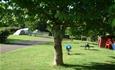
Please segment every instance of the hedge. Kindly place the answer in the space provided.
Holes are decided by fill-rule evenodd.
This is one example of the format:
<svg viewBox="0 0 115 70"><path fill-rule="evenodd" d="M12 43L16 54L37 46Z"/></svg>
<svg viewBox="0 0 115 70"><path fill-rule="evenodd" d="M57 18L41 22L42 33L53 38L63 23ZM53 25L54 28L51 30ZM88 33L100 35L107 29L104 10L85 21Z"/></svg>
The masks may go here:
<svg viewBox="0 0 115 70"><path fill-rule="evenodd" d="M0 28L0 43L5 43L9 35L11 34L19 28L16 27L4 27Z"/></svg>

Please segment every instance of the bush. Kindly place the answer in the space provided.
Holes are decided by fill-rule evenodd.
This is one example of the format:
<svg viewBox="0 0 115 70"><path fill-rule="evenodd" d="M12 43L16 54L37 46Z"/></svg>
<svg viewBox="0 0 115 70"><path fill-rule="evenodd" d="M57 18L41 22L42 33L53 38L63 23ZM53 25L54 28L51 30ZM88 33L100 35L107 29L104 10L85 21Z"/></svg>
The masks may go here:
<svg viewBox="0 0 115 70"><path fill-rule="evenodd" d="M4 27L0 28L0 43L5 43L7 39L8 36L12 33L18 29L19 28L13 27Z"/></svg>

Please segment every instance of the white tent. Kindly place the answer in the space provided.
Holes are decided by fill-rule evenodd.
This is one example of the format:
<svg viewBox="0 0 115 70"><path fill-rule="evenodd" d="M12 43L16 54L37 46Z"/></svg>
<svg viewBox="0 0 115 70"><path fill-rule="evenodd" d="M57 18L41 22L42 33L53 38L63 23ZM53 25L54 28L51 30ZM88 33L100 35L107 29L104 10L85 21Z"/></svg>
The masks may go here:
<svg viewBox="0 0 115 70"><path fill-rule="evenodd" d="M24 29L20 29L16 31L13 35L26 35L30 34L29 29L27 28L22 28Z"/></svg>

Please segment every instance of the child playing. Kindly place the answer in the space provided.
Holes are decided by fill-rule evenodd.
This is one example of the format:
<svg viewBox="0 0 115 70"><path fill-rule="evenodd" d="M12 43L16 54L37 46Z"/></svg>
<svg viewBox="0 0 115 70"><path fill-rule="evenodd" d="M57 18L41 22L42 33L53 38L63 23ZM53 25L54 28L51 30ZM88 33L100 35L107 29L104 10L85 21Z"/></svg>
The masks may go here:
<svg viewBox="0 0 115 70"><path fill-rule="evenodd" d="M70 51L72 48L72 46L68 44L68 45L65 46L66 50L67 50L67 54L70 55Z"/></svg>

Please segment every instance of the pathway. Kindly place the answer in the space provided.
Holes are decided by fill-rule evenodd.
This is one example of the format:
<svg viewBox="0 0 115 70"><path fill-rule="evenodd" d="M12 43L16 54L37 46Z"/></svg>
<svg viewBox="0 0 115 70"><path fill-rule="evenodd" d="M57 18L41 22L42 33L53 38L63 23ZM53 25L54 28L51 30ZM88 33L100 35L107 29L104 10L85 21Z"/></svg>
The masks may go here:
<svg viewBox="0 0 115 70"><path fill-rule="evenodd" d="M38 39L40 40L26 40L22 41L24 40L20 41L16 42L17 43L9 44L0 44L0 53L4 53L10 51L20 48L31 47L33 45L37 45L51 43L52 41L52 39L50 38L46 38L48 37L44 38L46 37L42 38Z"/></svg>

